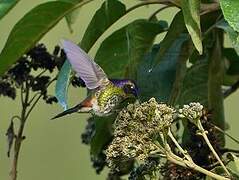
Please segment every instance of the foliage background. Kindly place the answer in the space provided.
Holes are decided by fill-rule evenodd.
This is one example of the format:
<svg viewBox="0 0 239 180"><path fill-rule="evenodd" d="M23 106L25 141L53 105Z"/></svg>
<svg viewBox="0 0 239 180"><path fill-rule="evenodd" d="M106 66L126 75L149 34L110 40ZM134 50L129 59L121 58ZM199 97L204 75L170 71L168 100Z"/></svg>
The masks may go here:
<svg viewBox="0 0 239 180"><path fill-rule="evenodd" d="M85 127L87 115L83 115L75 114L65 118L65 120L51 121L49 119L62 110L60 105L46 105L40 102L37 107L31 115L29 121L26 126L25 132L26 138L22 147L22 152L19 163L19 172L18 177L25 180L56 179L60 180L71 179L78 177L82 179L105 179L107 170L104 171L101 176L97 176L91 166L89 152L89 148L81 143L81 134ZM46 45L50 52L52 51L54 46L59 43L59 40L65 37L77 42L81 39L84 32L96 9L99 8L103 1L99 0L90 3L85 6L80 11L79 17L74 26L74 33L70 34L64 19L41 40ZM0 97L0 110L1 114L0 129L0 179L8 179L8 175L10 164L10 160L6 157L7 146L5 133L12 115L16 114L20 111L19 106L20 100L13 101L8 98ZM12 11L0 21L0 50L2 49L9 33L15 23L29 10L39 4L48 0L22 0L14 7L14 11ZM235 93L226 99L225 104L226 122L231 125L228 132L235 137L239 137L238 124L238 107L239 93ZM157 9L159 5L151 5L146 7L140 8L135 11L114 26L108 34L119 27L123 27L122 23L126 24L138 17L148 17L152 11ZM82 88L75 89L71 88L69 92L69 104L72 105L76 103L84 97L86 93ZM158 16L160 20L166 20L170 22L176 10L171 8L164 11ZM137 1L131 0L122 1L129 7ZM238 149L238 145L234 144L232 146L230 140L226 142L231 146ZM89 54L94 57L97 46ZM158 42L163 37L158 37L157 40ZM226 46L231 46L228 42ZM52 87L51 92L55 91Z"/></svg>

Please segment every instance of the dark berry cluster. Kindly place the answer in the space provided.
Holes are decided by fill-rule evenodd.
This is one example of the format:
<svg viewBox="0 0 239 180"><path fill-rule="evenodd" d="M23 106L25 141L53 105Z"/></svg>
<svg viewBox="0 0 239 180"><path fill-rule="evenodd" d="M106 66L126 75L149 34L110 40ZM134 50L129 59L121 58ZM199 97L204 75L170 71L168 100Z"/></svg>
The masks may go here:
<svg viewBox="0 0 239 180"><path fill-rule="evenodd" d="M95 122L93 117L91 117L87 119L87 124L85 128L85 130L81 135L82 143L87 144L85 145L89 145L95 133Z"/></svg>
<svg viewBox="0 0 239 180"><path fill-rule="evenodd" d="M148 175L151 176L152 174L156 169L158 164L158 160L157 159L149 158L144 164L140 164L139 166L134 168L130 173L128 179L131 180L141 180L145 179L144 176L144 175Z"/></svg>
<svg viewBox="0 0 239 180"><path fill-rule="evenodd" d="M79 77L74 76L71 81L72 86L75 87L86 87L85 82Z"/></svg>
<svg viewBox="0 0 239 180"><path fill-rule="evenodd" d="M189 134L190 140L191 141L187 141L184 145L187 150L193 159L195 163L203 167L210 167L210 165L216 162L216 159L212 155L210 150L205 142L202 138L202 137L197 135L197 130L198 130L196 126L190 123L189 122L187 126L189 131L188 136ZM204 110L203 115L200 120L202 124L206 131L208 131L208 137L213 146L213 147L220 156L221 154L219 150L221 146L222 148L222 140L220 134L218 133L210 122L211 120L211 114L207 112Z"/></svg>
<svg viewBox="0 0 239 180"><path fill-rule="evenodd" d="M11 97L13 100L16 96L16 89L21 87L24 91L27 88L32 90L34 92L38 91L49 101L47 97L49 96L47 93L47 86L52 77L43 75L42 75L45 71L49 70L49 72L53 72L53 70L59 62L64 61L64 57L53 55L48 52L46 48L43 44L38 44L27 53L18 60L5 74L5 75L0 78L0 95ZM43 73L38 74L38 71Z"/></svg>
<svg viewBox="0 0 239 180"><path fill-rule="evenodd" d="M11 98L14 99L15 99L16 95L16 91L13 85L10 83L4 80L1 80L0 83L0 95L6 96Z"/></svg>
<svg viewBox="0 0 239 180"><path fill-rule="evenodd" d="M51 76L47 75L42 75L47 71L51 73L58 68L59 71L65 61L66 56L63 50L58 46L56 46L52 54L48 52L44 44L38 44L23 56L6 72L4 76L0 77L0 95L6 96L15 99L16 95L16 88L28 88L34 92L39 92L43 95L43 99L44 99L46 103L51 104L57 101L56 97L52 96L47 93L47 87L51 80ZM75 87L85 87L84 83L81 79L74 76L72 79L72 85Z"/></svg>
<svg viewBox="0 0 239 180"><path fill-rule="evenodd" d="M31 67L35 70L42 69L46 69L50 71L51 72L53 71L55 67L57 62L55 56L48 53L46 48L43 44L39 44L30 50L27 54L27 55L31 57ZM59 47L55 47L57 48L54 50L55 55L57 56L59 52Z"/></svg>
<svg viewBox="0 0 239 180"><path fill-rule="evenodd" d="M170 162L168 162L160 169L161 171L162 176L163 174L164 180L197 180L199 180L204 179L204 175L196 171L194 171L188 168L185 168L183 167Z"/></svg>
<svg viewBox="0 0 239 180"><path fill-rule="evenodd" d="M95 122L94 117L91 117L87 119L87 124L84 131L81 136L82 142L83 143L87 145L89 145L90 144L93 137L95 133ZM102 171L106 164L106 156L104 152L100 152L97 156L91 156L91 159L92 165L95 169L97 174L100 174L101 170Z"/></svg>
<svg viewBox="0 0 239 180"><path fill-rule="evenodd" d="M106 155L102 152L100 153L96 156L92 156L91 159L93 168L95 169L97 174L101 174L100 173L106 165L107 164L106 161Z"/></svg>

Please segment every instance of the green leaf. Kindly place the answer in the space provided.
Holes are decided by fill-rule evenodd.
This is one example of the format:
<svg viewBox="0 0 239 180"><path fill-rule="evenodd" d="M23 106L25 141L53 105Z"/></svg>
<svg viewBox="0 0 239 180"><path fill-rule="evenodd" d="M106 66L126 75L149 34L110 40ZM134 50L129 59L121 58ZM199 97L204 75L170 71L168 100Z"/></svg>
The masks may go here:
<svg viewBox="0 0 239 180"><path fill-rule="evenodd" d="M78 17L80 10L80 8L78 8L76 9L65 16L66 21L69 29L71 33L73 33L73 29L72 26L76 21ZM58 0L60 1L69 3L76 4L82 1L83 0Z"/></svg>
<svg viewBox="0 0 239 180"><path fill-rule="evenodd" d="M211 118L213 123L223 129L224 131L225 127L224 112L224 108L223 104L224 98L222 91L223 77L223 69L224 63L222 57L222 52L223 34L215 33L215 39L212 48L209 53L210 55L209 60L208 81L208 109L212 109L213 110ZM224 143L224 135L220 134L223 145Z"/></svg>
<svg viewBox="0 0 239 180"><path fill-rule="evenodd" d="M1 0L0 3L0 19L1 19L15 6L19 0Z"/></svg>
<svg viewBox="0 0 239 180"><path fill-rule="evenodd" d="M86 30L80 45L87 53L97 40L107 29L109 27L120 18L125 14L126 10L126 6L117 0L106 0L98 10L97 10L92 19Z"/></svg>
<svg viewBox="0 0 239 180"><path fill-rule="evenodd" d="M207 85L208 79L208 61L207 57L201 57L201 59L199 59L188 69L184 79L183 82L183 86L181 91L180 100L180 104L182 105L187 104L191 102L199 102L205 106L207 107L208 103L208 83Z"/></svg>
<svg viewBox="0 0 239 180"><path fill-rule="evenodd" d="M100 47L97 52L95 59L98 64L104 69L107 75L111 78L121 78L125 76L127 77L131 76L132 79L135 79L135 75L136 67L140 62L143 58L144 55L148 52L151 47L155 37L158 34L165 31L166 27L165 22L152 22L145 20L137 20L118 30L111 35L103 41Z"/></svg>
<svg viewBox="0 0 239 180"><path fill-rule="evenodd" d="M81 6L90 1L91 0L85 0L78 4L74 5L70 3L55 1L41 4L34 8L29 12L15 25L10 34L3 50L0 55L0 75L3 75L5 71L7 71L13 63L14 63L25 53L39 41L42 37L45 34L52 28L67 14L76 8Z"/></svg>
<svg viewBox="0 0 239 180"><path fill-rule="evenodd" d="M112 125L116 117L116 115L110 115L112 116L103 117L93 116L95 123L95 133L91 141L91 155L96 156L101 152L110 141L112 138Z"/></svg>
<svg viewBox="0 0 239 180"><path fill-rule="evenodd" d="M200 1L198 0L181 0L181 4L184 17L185 24L190 35L194 44L195 48L198 50L199 54L202 54L203 50L201 38L201 34L200 19Z"/></svg>
<svg viewBox="0 0 239 180"><path fill-rule="evenodd" d="M230 25L235 31L239 32L239 15L238 11L239 7L239 1L237 0L219 0L220 4L224 17Z"/></svg>
<svg viewBox="0 0 239 180"><path fill-rule="evenodd" d="M208 106L208 83L207 85L208 79L208 69L209 65L208 61L208 57L199 57L195 62L187 71L184 78L179 97L178 98L178 104L181 106L185 104L188 104L192 102L199 102L206 107ZM182 140L182 144L185 146L191 145L194 143L191 139L191 133L188 127L188 123L187 121L183 121L184 130L183 131Z"/></svg>
<svg viewBox="0 0 239 180"><path fill-rule="evenodd" d="M155 38L157 34L164 32L168 26L168 24L164 21L151 21L141 20L137 20L132 23L128 25L126 30L127 36L128 53L129 59L129 63L127 69L128 67L126 74L129 78L135 79L138 65L142 60L142 58L150 49L151 48Z"/></svg>
<svg viewBox="0 0 239 180"><path fill-rule="evenodd" d="M121 17L125 14L125 7L123 4L116 0L106 0L102 5L96 12L87 28L82 40L80 44L81 48L88 52L93 45L97 40L107 29L111 25ZM64 108L67 104L67 97L71 68L72 67L68 65L68 62L65 62L64 66L64 70L61 70L57 82L59 85L56 89L57 93L59 90L60 94L59 96ZM78 0L61 0L64 1L80 1ZM66 83L62 84L65 80ZM69 73L64 73L67 72Z"/></svg>
<svg viewBox="0 0 239 180"><path fill-rule="evenodd" d="M224 19L220 20L216 25L216 27L223 29L228 35L230 40L231 40L232 45L236 51L239 56L239 33L233 30Z"/></svg>
<svg viewBox="0 0 239 180"><path fill-rule="evenodd" d="M58 74L55 90L55 95L58 100L58 101L62 106L64 109L64 110L68 109L67 96L68 89L70 78L71 70L71 66L68 60L66 60L66 61L62 67L59 73Z"/></svg>
<svg viewBox="0 0 239 180"><path fill-rule="evenodd" d="M229 66L226 72L229 75L239 75L239 57L233 48L224 48L223 50L223 54L226 59L228 60L229 64Z"/></svg>
<svg viewBox="0 0 239 180"><path fill-rule="evenodd" d="M225 68L223 80L223 85L227 86L231 86L236 83L239 79L239 57L236 52L235 49L231 48L223 48L222 52L226 62L224 68Z"/></svg>
<svg viewBox="0 0 239 180"><path fill-rule="evenodd" d="M223 77L222 69L222 65L223 61L222 61L219 41L215 40L213 45L213 49L207 49L208 53L203 56L200 56L198 60L189 68L184 78L183 85L180 96L180 105L187 104L191 102L200 102L206 109L213 110L211 118L213 123L223 129L225 125L224 120L223 97L222 91L221 89ZM220 140L223 145L224 139L223 134ZM182 140L185 142L186 140Z"/></svg>
<svg viewBox="0 0 239 180"><path fill-rule="evenodd" d="M231 156L233 160L233 164L235 168L235 170L238 174L239 172L239 158L232 153L230 153Z"/></svg>
<svg viewBox="0 0 239 180"><path fill-rule="evenodd" d="M157 65L152 68L152 64L156 61L158 61L159 60L155 59L156 55L159 50L159 45L154 46L151 53L147 56L146 56L144 60L140 65L138 69L138 73L137 84L140 90L140 99L143 101L150 99L151 97L155 97L158 101L162 102L166 102L168 101L171 94L175 78L177 66L178 61L180 56L181 50L183 44L188 38L189 37L185 35L186 34L182 35L173 42L170 47L167 51L164 56L159 62Z"/></svg>
<svg viewBox="0 0 239 180"><path fill-rule="evenodd" d="M159 51L156 56L157 56L156 58L158 61L156 64L160 62L161 59L170 47L175 40L176 39L186 30L186 28L184 24L184 21L182 12L180 11L174 16L173 20L168 29L168 31L166 35L162 41L161 43L160 41L160 47Z"/></svg>
<svg viewBox="0 0 239 180"><path fill-rule="evenodd" d="M221 167L218 166L214 168L210 171L212 172L219 175L224 176L226 175L224 169ZM215 180L215 178L213 178L210 176L206 176L206 180Z"/></svg>

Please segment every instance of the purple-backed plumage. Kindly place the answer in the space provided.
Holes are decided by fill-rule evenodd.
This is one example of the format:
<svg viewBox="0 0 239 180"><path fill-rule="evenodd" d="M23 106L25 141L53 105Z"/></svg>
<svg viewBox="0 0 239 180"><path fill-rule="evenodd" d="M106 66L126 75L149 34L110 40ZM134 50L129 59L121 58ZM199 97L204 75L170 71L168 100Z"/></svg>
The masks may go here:
<svg viewBox="0 0 239 180"><path fill-rule="evenodd" d="M131 89L128 89L124 86L127 84L132 85L134 86L130 86L134 88L132 90L131 88L132 94L133 94L137 97L139 93L139 92L138 88L136 84L133 80L127 79L110 79L111 82L118 87L122 88L126 91Z"/></svg>

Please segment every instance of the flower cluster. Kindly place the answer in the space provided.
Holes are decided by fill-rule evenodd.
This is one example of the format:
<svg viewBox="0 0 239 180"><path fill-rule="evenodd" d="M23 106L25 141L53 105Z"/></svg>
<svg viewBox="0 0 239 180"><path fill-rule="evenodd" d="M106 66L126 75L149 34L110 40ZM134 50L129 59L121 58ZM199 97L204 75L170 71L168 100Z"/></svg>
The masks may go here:
<svg viewBox="0 0 239 180"><path fill-rule="evenodd" d="M121 111L117 117L115 123L114 138L106 151L107 159L109 166L113 167L118 162L135 158L142 160L144 160L149 157L150 154L158 149L158 148L155 142L158 137L160 132L167 131L171 124L174 119L175 110L165 104L158 104L154 98L151 98L148 102L131 104Z"/></svg>
<svg viewBox="0 0 239 180"><path fill-rule="evenodd" d="M56 98L52 96L47 94L46 88L51 79L50 76L42 75L43 73L39 75L37 72L43 72L47 71L52 72L59 62L63 62L65 57L57 56L59 52L59 48L57 46L54 51L56 53L51 55L43 44L39 44L34 47L25 55L20 58L5 74L5 75L0 78L0 95L11 97L14 100L16 96L16 88L30 88L34 92L39 92L43 95L43 99L48 103L56 102Z"/></svg>
<svg viewBox="0 0 239 180"><path fill-rule="evenodd" d="M203 113L203 106L199 103L193 102L188 105L184 105L182 109L179 110L179 112L181 115L181 116L186 118L191 122L195 124L197 124L197 121L202 117Z"/></svg>

